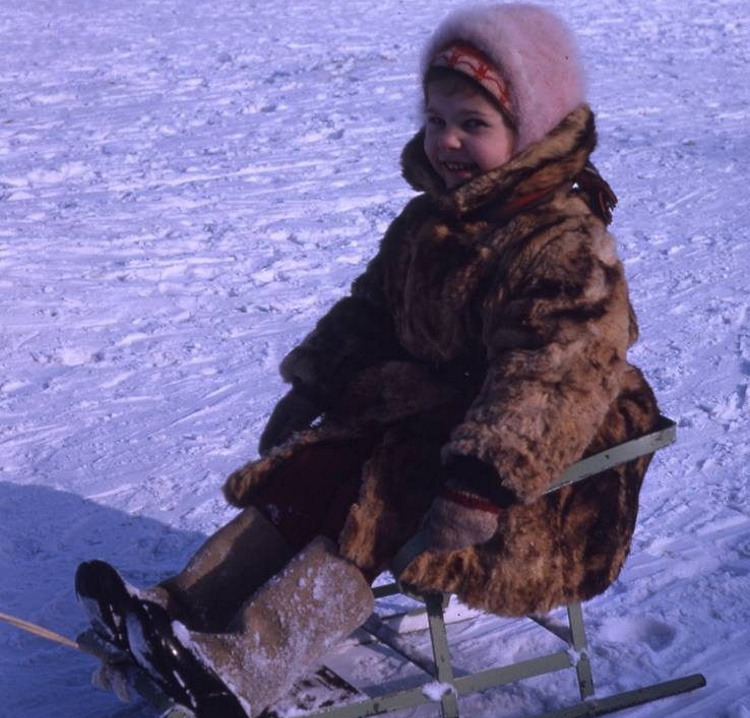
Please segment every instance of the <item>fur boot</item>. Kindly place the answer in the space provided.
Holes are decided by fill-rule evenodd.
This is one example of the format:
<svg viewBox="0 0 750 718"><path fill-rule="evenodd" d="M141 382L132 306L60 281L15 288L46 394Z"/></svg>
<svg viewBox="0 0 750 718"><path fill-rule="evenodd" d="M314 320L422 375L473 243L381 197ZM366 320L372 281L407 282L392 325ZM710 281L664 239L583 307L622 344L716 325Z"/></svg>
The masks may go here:
<svg viewBox="0 0 750 718"><path fill-rule="evenodd" d="M278 572L293 557L293 551L275 527L255 507L248 507L231 521L209 537L193 556L181 572L160 584L181 610L167 611L190 628L203 631L222 631L244 602L267 580Z"/></svg>
<svg viewBox="0 0 750 718"><path fill-rule="evenodd" d="M77 598L95 629L107 640L124 650L129 648L124 615L134 599L157 604L172 617L194 630L213 631L224 630L241 605L269 578L277 573L293 555L293 551L276 529L257 509L251 507L242 511L238 516L207 539L180 573L157 585L146 588L136 588L125 581L113 566L103 561L94 560L81 563L76 571L75 586Z"/></svg>
<svg viewBox="0 0 750 718"><path fill-rule="evenodd" d="M173 699L189 708L200 718L213 715L256 716L288 692L294 679L312 667L325 652L364 622L373 610L374 599L368 583L356 566L339 556L335 544L320 536L295 557L280 574L267 582L238 612L225 633L194 632L178 623L172 623L162 608L150 603L134 602L126 619L131 649L138 660Z"/></svg>

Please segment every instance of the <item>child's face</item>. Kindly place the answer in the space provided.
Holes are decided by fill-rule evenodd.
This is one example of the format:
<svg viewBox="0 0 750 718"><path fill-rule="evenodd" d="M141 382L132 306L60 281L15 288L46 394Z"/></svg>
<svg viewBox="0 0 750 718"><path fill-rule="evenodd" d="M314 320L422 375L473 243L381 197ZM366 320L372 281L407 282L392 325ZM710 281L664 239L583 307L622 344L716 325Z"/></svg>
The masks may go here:
<svg viewBox="0 0 750 718"><path fill-rule="evenodd" d="M500 166L512 157L514 143L514 133L506 124L500 111L487 99L470 88L463 88L457 91L446 92L439 83L432 82L427 87L426 128L424 148L429 161L449 189L456 187L474 176Z"/></svg>

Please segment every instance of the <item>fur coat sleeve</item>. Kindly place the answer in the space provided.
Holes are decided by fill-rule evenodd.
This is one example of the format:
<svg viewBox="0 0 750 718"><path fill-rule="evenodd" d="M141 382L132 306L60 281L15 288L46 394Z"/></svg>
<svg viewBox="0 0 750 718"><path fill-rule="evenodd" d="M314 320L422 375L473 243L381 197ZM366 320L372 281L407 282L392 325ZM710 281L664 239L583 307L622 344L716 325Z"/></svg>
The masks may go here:
<svg viewBox="0 0 750 718"><path fill-rule="evenodd" d="M495 467L502 483L524 503L532 503L566 467L581 457L598 431L619 390L629 341L630 307L622 267L615 254L614 241L597 218L578 215L547 224L535 218L535 227L543 227L520 251L504 281L491 288L481 307L482 331L489 364L483 387L461 422L453 431L443 455L471 455Z"/></svg>
<svg viewBox="0 0 750 718"><path fill-rule="evenodd" d="M280 370L282 378L324 408L330 408L343 393L351 378L366 368L401 356L403 352L396 336L394 326L383 293L383 266L382 253L378 253L368 265L365 272L353 281L350 294L337 302L318 322L314 329L281 361ZM397 218L384 238L383 244L393 242L400 232L401 223Z"/></svg>

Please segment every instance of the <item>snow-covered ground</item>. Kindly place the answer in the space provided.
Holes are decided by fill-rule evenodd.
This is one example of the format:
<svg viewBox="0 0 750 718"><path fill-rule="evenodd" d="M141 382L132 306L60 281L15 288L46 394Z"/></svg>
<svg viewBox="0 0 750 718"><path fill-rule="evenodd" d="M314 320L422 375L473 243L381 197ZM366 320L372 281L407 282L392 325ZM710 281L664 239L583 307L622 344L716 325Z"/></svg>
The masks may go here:
<svg viewBox="0 0 750 718"><path fill-rule="evenodd" d="M0 34L0 609L72 636L85 625L72 592L72 575L79 561L98 556L116 563L134 583L150 583L177 569L205 535L231 517L218 492L224 475L254 454L259 431L283 387L275 372L278 361L360 272L389 222L411 194L399 176L399 150L416 127L415 57L428 32L453 4L447 0L300 0L287 2L156 0L1 0ZM667 414L679 421L679 441L656 458L644 489L639 529L630 561L617 584L586 607L599 695L697 671L707 674L707 688L632 711L631 716L750 717L750 396L750 228L750 8L746 0L557 0L553 3L578 31L590 75L592 103L599 114L600 146L594 158L621 197L614 226L627 267L643 336L632 357L647 371ZM142 705L121 707L114 696L90 688L91 659L0 624L0 715L21 718L150 715ZM461 666L474 667L488 655L501 662L529 656L547 641L530 623L481 618L451 628ZM566 672L463 700L467 717L521 716L570 703L575 681ZM406 678L393 656L348 644L333 658L364 685L393 686ZM436 709L422 708L403 715L434 716Z"/></svg>

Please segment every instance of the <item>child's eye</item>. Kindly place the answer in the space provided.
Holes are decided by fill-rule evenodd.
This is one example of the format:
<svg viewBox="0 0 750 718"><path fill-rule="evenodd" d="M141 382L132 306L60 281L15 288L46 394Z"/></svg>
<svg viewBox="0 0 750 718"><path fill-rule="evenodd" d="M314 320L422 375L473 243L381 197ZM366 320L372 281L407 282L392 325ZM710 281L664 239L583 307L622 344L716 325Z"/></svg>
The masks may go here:
<svg viewBox="0 0 750 718"><path fill-rule="evenodd" d="M487 126L487 123L482 120L475 118L467 120L464 124L465 129L470 130L468 131L480 129Z"/></svg>
<svg viewBox="0 0 750 718"><path fill-rule="evenodd" d="M437 127L442 127L445 123L443 119L437 116L432 115L427 117L427 124Z"/></svg>

